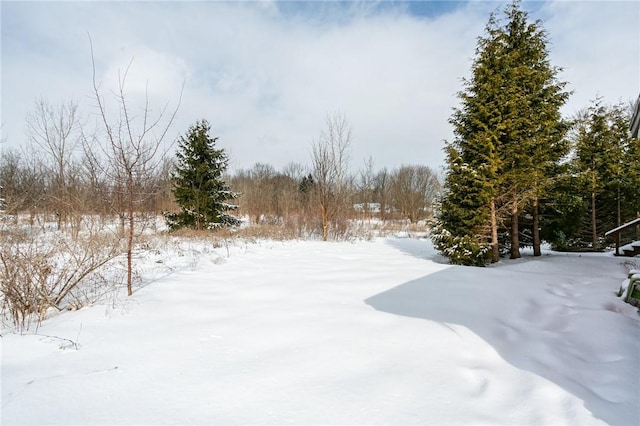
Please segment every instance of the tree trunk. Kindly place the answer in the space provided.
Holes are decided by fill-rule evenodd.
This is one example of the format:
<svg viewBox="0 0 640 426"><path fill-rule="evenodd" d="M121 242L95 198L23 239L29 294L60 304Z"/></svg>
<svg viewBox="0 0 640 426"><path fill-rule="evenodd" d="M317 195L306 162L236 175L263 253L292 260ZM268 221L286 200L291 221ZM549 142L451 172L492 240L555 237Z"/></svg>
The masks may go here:
<svg viewBox="0 0 640 426"><path fill-rule="evenodd" d="M120 220L120 237L123 238L125 237L125 231L126 219L123 188L118 184L116 191L116 195L117 213Z"/></svg>
<svg viewBox="0 0 640 426"><path fill-rule="evenodd" d="M329 222L326 208L323 206L321 206L322 226L322 235L323 241L327 241L328 239L328 232Z"/></svg>
<svg viewBox="0 0 640 426"><path fill-rule="evenodd" d="M493 197L490 201L491 223L491 237L492 255L491 262L495 263L499 261L499 245L498 240L497 221L495 205L495 200Z"/></svg>
<svg viewBox="0 0 640 426"><path fill-rule="evenodd" d="M129 229L127 245L127 292L128 296L132 296L132 250L134 235L134 211L133 213L134 205L133 200L134 196L133 191L133 180L132 173L130 170L127 181L128 197L128 209Z"/></svg>
<svg viewBox="0 0 640 426"><path fill-rule="evenodd" d="M533 200L533 251L534 256L541 256L541 244L539 224L539 201L536 195Z"/></svg>
<svg viewBox="0 0 640 426"><path fill-rule="evenodd" d="M511 224L511 240L510 259L517 259L521 257L519 249L519 236L518 213L518 203L516 198L512 201Z"/></svg>
<svg viewBox="0 0 640 426"><path fill-rule="evenodd" d="M596 195L595 191L592 191L591 196L591 215L592 237L592 249L597 251L598 247L597 229L596 216Z"/></svg>
<svg viewBox="0 0 640 426"><path fill-rule="evenodd" d="M618 183L617 190L617 225L618 227L622 225L621 214L621 195L620 186Z"/></svg>

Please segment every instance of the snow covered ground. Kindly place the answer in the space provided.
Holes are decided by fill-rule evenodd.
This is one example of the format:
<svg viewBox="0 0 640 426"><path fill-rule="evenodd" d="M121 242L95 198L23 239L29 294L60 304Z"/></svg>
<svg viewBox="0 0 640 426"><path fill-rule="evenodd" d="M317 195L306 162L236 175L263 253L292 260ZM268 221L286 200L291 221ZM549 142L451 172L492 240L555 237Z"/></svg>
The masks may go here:
<svg viewBox="0 0 640 426"><path fill-rule="evenodd" d="M20 336L4 330L2 338L2 424L126 425L199 424L576 424L640 425L640 319L636 309L615 296L629 265L609 254L573 254L547 253L541 258L526 257L485 268L453 267L440 262L427 239L382 238L369 242L277 242L237 243L215 248L202 243L177 243L139 253L140 274L155 278L130 297L59 315L44 322L36 334Z"/></svg>

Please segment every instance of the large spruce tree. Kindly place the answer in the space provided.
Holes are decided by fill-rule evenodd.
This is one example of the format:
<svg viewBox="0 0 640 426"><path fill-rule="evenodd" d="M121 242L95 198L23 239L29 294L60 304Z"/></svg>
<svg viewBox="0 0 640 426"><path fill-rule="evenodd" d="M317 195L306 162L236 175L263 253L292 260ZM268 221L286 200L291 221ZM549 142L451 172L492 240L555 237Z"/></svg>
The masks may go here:
<svg viewBox="0 0 640 426"><path fill-rule="evenodd" d="M232 192L223 179L223 175L228 165L228 158L224 150L215 148L216 139L209 136L210 126L206 120L201 120L189 128L186 137L181 136L179 140L179 150L176 154L177 162L175 169L172 175L174 198L182 210L177 213L169 213L165 215L168 224L171 230L186 227L199 230L238 225L241 221L227 213L238 207L227 202L238 197L237 193Z"/></svg>
<svg viewBox="0 0 640 426"><path fill-rule="evenodd" d="M502 109L501 153L504 167L501 173L504 178L503 192L508 201L511 258L519 258L520 236L519 218L521 206L529 204L534 223L532 227L533 235L534 255L540 255L539 217L538 212L539 204L557 171L557 165L568 152L568 145L564 142L565 126L561 118L560 110L570 94L563 89L566 83L558 81L559 68L551 66L547 49L548 37L540 22L527 23L527 13L519 9L518 3L514 1L506 11L507 24L499 36L504 48L506 81L507 85L503 90L506 94Z"/></svg>
<svg viewBox="0 0 640 426"><path fill-rule="evenodd" d="M519 258L519 232L518 219L521 206L533 200L536 214L540 196L555 166L566 153L561 142L564 128L559 111L569 95L564 90L565 83L557 81L560 69L550 65L547 48L548 37L539 21L528 23L528 13L521 10L519 1L514 1L504 10L504 21L500 21L495 14L491 14L483 36L478 39L471 79L463 80L464 88L458 95L462 106L455 109L450 121L454 129L454 139L446 146L448 167L440 213L433 235L437 247L454 262L465 264L483 264L486 260L498 261L500 248L499 229L503 224L509 224L507 245L511 250L511 258ZM539 251L539 235L535 240Z"/></svg>

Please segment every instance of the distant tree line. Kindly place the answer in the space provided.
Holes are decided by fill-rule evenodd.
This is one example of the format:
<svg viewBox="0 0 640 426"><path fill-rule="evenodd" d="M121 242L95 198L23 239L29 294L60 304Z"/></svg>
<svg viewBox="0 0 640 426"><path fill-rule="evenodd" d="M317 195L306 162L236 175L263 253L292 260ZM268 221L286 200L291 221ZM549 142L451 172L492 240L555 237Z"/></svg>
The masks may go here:
<svg viewBox="0 0 640 426"><path fill-rule="evenodd" d="M15 217L19 214L29 214L35 221L37 214L55 218L59 228L71 227L86 214L125 217L126 179L122 170L118 170L117 158L111 163L107 155L112 154L115 158L117 153L109 153L108 141L102 140L95 130L88 134L75 104L71 102L54 106L46 100L38 100L27 118L27 135L22 149L2 149L0 157L0 178L5 215ZM156 160L152 167L148 164L140 165L139 170L131 170L130 188L135 194L135 211L142 213L155 213L175 206L166 184L169 178L173 160L165 157ZM134 158L130 153L120 153L127 158Z"/></svg>
<svg viewBox="0 0 640 426"><path fill-rule="evenodd" d="M277 225L293 227L300 236L315 234L325 239L337 238L344 233L350 219L404 220L414 223L433 217L435 203L442 190L436 171L421 165L403 165L395 169L374 170L373 160L368 158L361 171L353 170L350 161L350 129L345 114L329 114L320 137L312 143L311 166L292 162L279 171L269 164L257 163L251 168L228 174L228 158L224 150L215 148L217 139L211 135L211 125L205 120L197 122L179 138L175 154L156 144L147 146L151 160L144 157L141 147L137 162L123 163L123 159L135 159L134 144L121 140L126 134L116 134L108 120L102 127L89 131L74 102L54 106L45 100L38 100L27 118L27 134L23 149L2 149L0 159L0 178L3 213L10 221L26 214L34 226L54 220L60 230L78 231L89 214L106 220L118 219L123 236L130 227L133 215L143 218L165 214L171 229L186 227L205 229L239 224L237 218L246 218L251 225ZM226 209L234 216L222 215Z"/></svg>

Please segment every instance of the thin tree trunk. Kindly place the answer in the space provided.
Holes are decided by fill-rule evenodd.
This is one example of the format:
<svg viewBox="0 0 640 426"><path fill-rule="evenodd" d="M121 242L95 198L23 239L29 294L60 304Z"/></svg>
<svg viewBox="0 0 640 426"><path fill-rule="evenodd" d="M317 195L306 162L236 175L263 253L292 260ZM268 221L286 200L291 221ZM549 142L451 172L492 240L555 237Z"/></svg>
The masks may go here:
<svg viewBox="0 0 640 426"><path fill-rule="evenodd" d="M519 249L519 236L518 213L518 203L516 198L512 201L511 224L511 240L510 259L517 259L521 257Z"/></svg>
<svg viewBox="0 0 640 426"><path fill-rule="evenodd" d="M491 198L490 202L491 224L491 237L492 255L491 262L495 263L499 261L499 245L498 240L497 221L495 203L495 199Z"/></svg>
<svg viewBox="0 0 640 426"><path fill-rule="evenodd" d="M328 239L328 232L329 220L328 220L326 208L323 206L321 206L322 226L322 233L323 241L327 241Z"/></svg>
<svg viewBox="0 0 640 426"><path fill-rule="evenodd" d="M597 231L596 214L596 195L595 191L592 191L591 196L591 214L592 236L592 249L597 251L598 247Z"/></svg>
<svg viewBox="0 0 640 426"><path fill-rule="evenodd" d="M119 218L120 222L120 238L124 238L125 234L126 216L125 211L124 196L123 189L119 183L116 189L117 214Z"/></svg>
<svg viewBox="0 0 640 426"><path fill-rule="evenodd" d="M133 199L133 178L130 170L127 182L128 192L128 208L129 230L127 245L127 292L128 296L132 296L132 250L134 235L134 214L133 210L134 206Z"/></svg>
<svg viewBox="0 0 640 426"><path fill-rule="evenodd" d="M322 216L322 241L327 241L327 240L329 236L329 221L323 211Z"/></svg>
<svg viewBox="0 0 640 426"><path fill-rule="evenodd" d="M534 256L541 256L541 242L539 224L539 201L536 195L533 200L533 250Z"/></svg>
<svg viewBox="0 0 640 426"><path fill-rule="evenodd" d="M620 185L618 185L617 190L617 226L621 226L622 225L621 214L621 196Z"/></svg>

